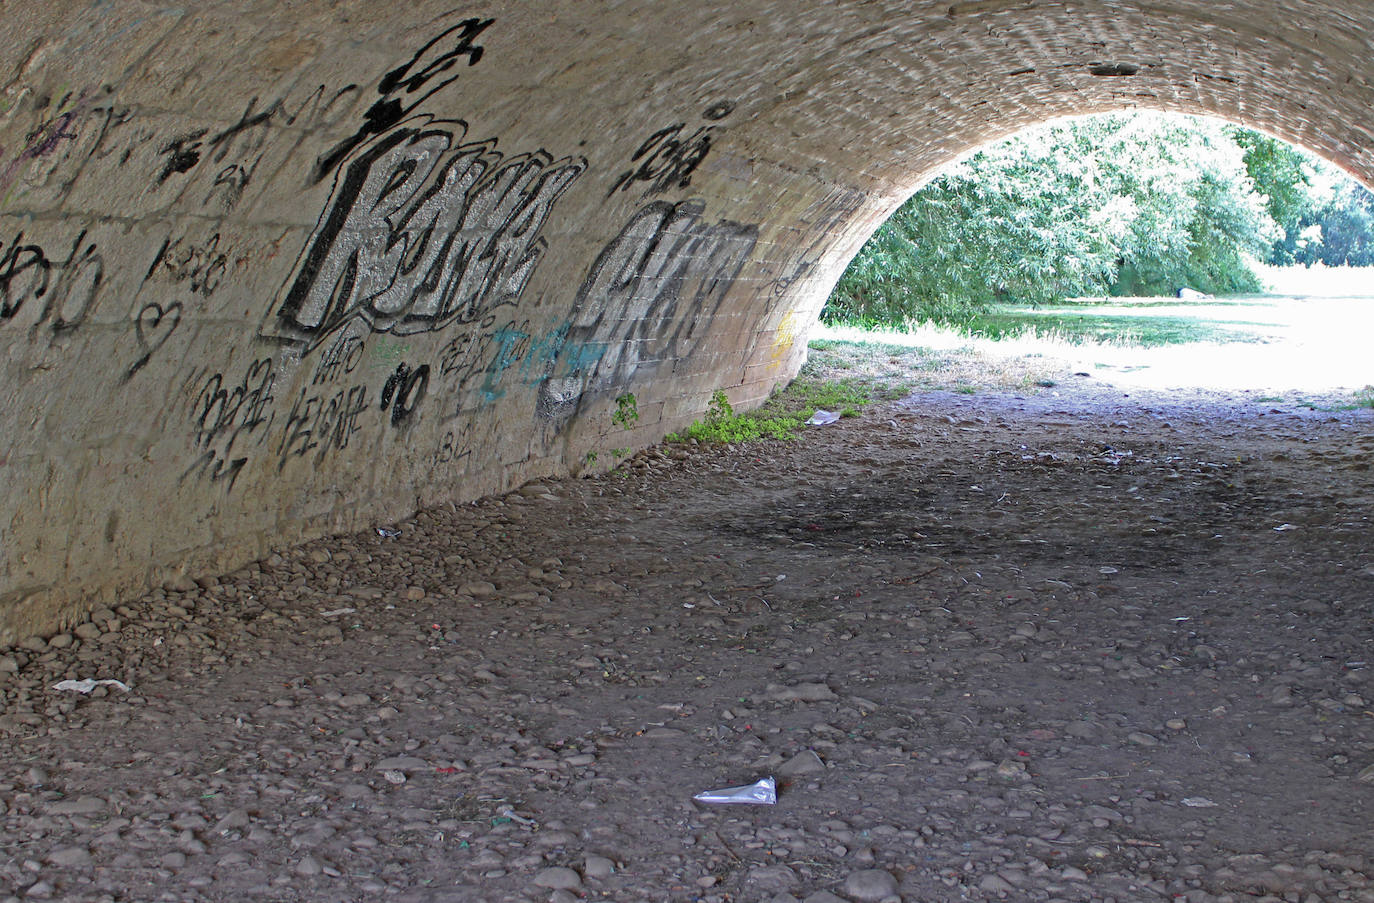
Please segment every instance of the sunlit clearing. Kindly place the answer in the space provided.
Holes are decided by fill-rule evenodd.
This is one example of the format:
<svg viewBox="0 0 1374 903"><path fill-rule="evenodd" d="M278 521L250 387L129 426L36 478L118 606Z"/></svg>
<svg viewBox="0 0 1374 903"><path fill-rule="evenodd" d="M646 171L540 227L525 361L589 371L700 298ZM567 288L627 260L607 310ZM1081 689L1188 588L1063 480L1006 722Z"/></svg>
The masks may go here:
<svg viewBox="0 0 1374 903"><path fill-rule="evenodd" d="M1255 337L1250 342L1195 342L1148 347L1122 342L1071 341L1053 330L1029 332L998 340L968 336L953 329L925 324L905 330L865 330L855 327L818 325L814 338L887 344L941 350L970 349L989 359L1033 356L1062 361L1066 368L1117 386L1162 389L1208 389L1232 392L1253 391L1268 393L1355 391L1374 383L1374 351L1370 351L1374 327L1374 296L1344 296L1318 297L1269 296L1160 305L1160 299L1114 299L1107 309L1093 308L1094 315L1110 317L1117 306L1123 315L1139 315L1129 301L1147 301L1150 317L1175 317L1203 321Z"/></svg>

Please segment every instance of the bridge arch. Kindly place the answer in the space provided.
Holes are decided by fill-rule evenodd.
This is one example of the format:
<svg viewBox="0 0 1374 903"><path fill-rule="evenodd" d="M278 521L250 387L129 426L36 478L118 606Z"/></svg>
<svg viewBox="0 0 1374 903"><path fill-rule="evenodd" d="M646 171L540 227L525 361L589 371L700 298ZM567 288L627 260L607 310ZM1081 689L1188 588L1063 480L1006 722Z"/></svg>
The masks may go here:
<svg viewBox="0 0 1374 903"><path fill-rule="evenodd" d="M1368 183L1374 180L1374 16L1356 0L1098 0L1023 0L676 3L416 3L402 13L370 2L274 4L229 0L195 7L64 2L11 14L3 39L6 82L0 92L0 339L5 350L0 425L0 643L59 626L98 602L194 574L227 570L277 546L387 521L427 504L468 499L578 467L594 450L647 443L697 417L717 389L748 405L794 374L805 356L805 330L858 245L928 176L958 155L1029 125L1063 116L1139 108L1218 116L1308 146Z"/></svg>

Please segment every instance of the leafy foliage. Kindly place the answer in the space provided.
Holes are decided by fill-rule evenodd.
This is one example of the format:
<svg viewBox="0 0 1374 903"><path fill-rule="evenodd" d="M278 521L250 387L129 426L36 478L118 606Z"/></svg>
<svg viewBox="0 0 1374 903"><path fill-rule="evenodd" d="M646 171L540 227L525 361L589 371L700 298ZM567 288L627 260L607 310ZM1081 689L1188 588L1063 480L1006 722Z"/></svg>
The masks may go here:
<svg viewBox="0 0 1374 903"><path fill-rule="evenodd" d="M742 414L735 413L725 393L719 389L714 393L704 419L696 422L683 431L666 437L666 441L733 444L763 439L786 440L795 439L806 423L817 410L839 411L842 417L856 416L863 407L874 400L876 388L865 381L848 379L829 381L800 377L753 412Z"/></svg>
<svg viewBox="0 0 1374 903"><path fill-rule="evenodd" d="M946 171L914 195L866 244L839 281L822 315L827 321L875 325L930 320L960 325L995 303L1043 304L1083 295L1171 295L1184 286L1218 295L1260 290L1250 259L1307 260L1324 248L1340 263L1374 253L1374 204L1354 200L1353 187L1321 192L1332 170L1301 151L1265 135L1208 120L1162 114L1095 116L1042 126L985 149Z"/></svg>

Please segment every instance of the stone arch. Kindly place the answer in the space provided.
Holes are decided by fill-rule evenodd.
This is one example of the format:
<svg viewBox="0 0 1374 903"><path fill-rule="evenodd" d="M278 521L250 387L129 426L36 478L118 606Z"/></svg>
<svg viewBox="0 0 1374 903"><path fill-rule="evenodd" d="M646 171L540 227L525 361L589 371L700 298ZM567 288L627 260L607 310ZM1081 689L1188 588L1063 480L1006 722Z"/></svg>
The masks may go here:
<svg viewBox="0 0 1374 903"><path fill-rule="evenodd" d="M396 517L429 503L472 498L567 469L601 446L646 444L698 415L717 388L746 405L795 373L805 353L805 326L861 240L933 170L963 152L1037 121L1135 106L1219 116L1310 147L1367 181L1374 180L1372 16L1355 0L1129 0L1019 0L678 3L496 2L469 8L425 1L403 12L372 2L273 4L226 0L189 8L61 3L8 14L0 106L0 338L6 351L0 405L0 643L69 621L95 603L189 574L227 570L271 548ZM631 433L613 419L617 399L632 394L640 417Z"/></svg>

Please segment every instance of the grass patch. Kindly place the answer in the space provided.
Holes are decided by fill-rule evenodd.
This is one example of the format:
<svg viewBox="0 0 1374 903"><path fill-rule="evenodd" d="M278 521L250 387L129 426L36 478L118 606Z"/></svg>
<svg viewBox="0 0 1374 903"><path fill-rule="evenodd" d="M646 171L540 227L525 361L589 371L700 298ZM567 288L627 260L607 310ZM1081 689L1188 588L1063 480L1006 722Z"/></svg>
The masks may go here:
<svg viewBox="0 0 1374 903"><path fill-rule="evenodd" d="M1260 335L1209 318L1189 316L1156 316L1101 312L1086 306L1080 310L1068 308L1038 309L1010 307L998 307L970 315L956 327L963 334L996 340L1031 336L1061 341L1073 344L1091 343L1145 347L1155 347L1193 343L1231 343L1260 341Z"/></svg>
<svg viewBox="0 0 1374 903"><path fill-rule="evenodd" d="M838 412L842 418L857 416L862 408L876 401L902 397L907 393L902 387L857 379L824 380L804 373L785 389L776 393L758 409L747 413L735 413L724 391L714 393L704 419L695 422L684 431L667 436L665 441L732 444L767 439L786 441L797 438L808 420L819 410Z"/></svg>

